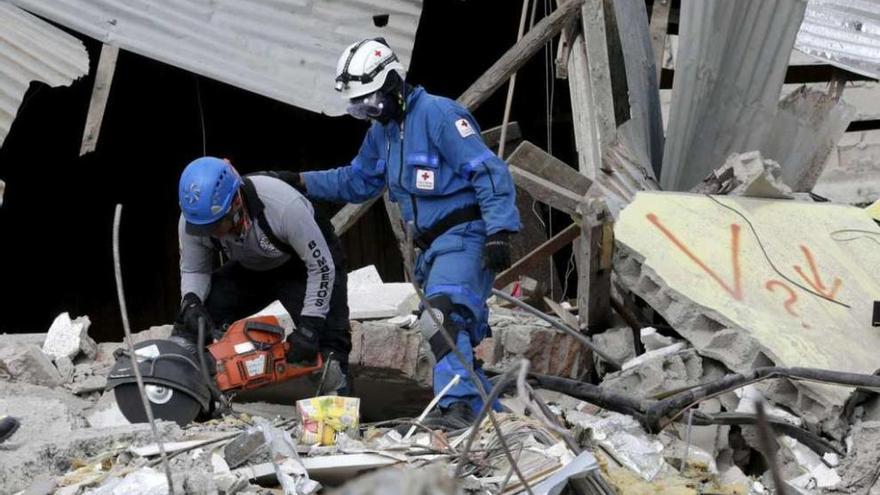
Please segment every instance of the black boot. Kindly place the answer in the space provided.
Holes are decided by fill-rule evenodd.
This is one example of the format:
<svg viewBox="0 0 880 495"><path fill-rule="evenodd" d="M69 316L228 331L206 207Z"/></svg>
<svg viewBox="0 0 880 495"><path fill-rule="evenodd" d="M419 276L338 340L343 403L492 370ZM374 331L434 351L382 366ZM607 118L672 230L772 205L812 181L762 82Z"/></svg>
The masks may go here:
<svg viewBox="0 0 880 495"><path fill-rule="evenodd" d="M446 408L438 408L428 414L422 422L423 425L433 430L454 431L469 428L475 419L475 415L470 405L465 402L455 402Z"/></svg>
<svg viewBox="0 0 880 495"><path fill-rule="evenodd" d="M16 418L9 416L2 416L0 419L0 444L9 438L17 431L20 426L20 422Z"/></svg>

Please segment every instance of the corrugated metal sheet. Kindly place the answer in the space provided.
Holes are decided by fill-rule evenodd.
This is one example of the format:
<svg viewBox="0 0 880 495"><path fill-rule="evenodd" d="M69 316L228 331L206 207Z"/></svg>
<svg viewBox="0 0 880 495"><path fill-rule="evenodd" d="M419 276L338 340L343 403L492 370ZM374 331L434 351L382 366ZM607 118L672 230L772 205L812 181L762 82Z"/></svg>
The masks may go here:
<svg viewBox="0 0 880 495"><path fill-rule="evenodd" d="M791 51L806 8L806 0L682 0L680 27L680 45L673 87L673 99L664 154L661 183L664 189L676 191L687 190L720 165L730 153L760 149L774 120Z"/></svg>
<svg viewBox="0 0 880 495"><path fill-rule="evenodd" d="M803 22L797 37L795 48L809 55L826 60L830 64L870 77L880 79L880 0L809 0Z"/></svg>
<svg viewBox="0 0 880 495"><path fill-rule="evenodd" d="M65 86L70 84L76 79L88 73L89 67L88 53L80 41L32 15L4 2L0 2L0 146L3 143L31 81L40 81L52 86Z"/></svg>
<svg viewBox="0 0 880 495"><path fill-rule="evenodd" d="M422 6L421 0L46 0L7 0L12 3L67 27L121 48L306 109L331 115L342 115L345 105L333 89L336 60L348 44L366 37L384 36L408 67ZM373 15L389 14L387 26L379 28L374 25Z"/></svg>

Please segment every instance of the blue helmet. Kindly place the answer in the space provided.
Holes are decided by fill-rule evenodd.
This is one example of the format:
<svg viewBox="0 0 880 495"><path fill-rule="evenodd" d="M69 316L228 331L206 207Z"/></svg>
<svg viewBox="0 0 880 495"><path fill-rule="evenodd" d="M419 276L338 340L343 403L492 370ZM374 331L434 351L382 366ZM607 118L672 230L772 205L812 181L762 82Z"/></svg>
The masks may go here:
<svg viewBox="0 0 880 495"><path fill-rule="evenodd" d="M205 156L194 160L184 170L179 181L179 204L187 223L194 226L204 226L212 224L222 219L230 210L237 191L243 181L235 169L227 162L218 158Z"/></svg>

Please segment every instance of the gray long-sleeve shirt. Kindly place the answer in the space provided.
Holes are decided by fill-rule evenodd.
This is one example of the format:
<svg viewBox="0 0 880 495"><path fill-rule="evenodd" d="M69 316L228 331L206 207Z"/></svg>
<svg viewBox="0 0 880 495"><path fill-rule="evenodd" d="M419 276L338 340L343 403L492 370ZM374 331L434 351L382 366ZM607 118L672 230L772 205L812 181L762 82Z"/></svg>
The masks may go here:
<svg viewBox="0 0 880 495"><path fill-rule="evenodd" d="M250 176L257 194L264 204L264 214L273 233L292 248L304 263L308 277L302 311L303 316L325 317L328 311L335 277L334 261L325 239L315 220L313 205L293 187L281 180L270 176ZM215 249L210 239L185 233L185 218L181 215L178 227L180 250L181 295L194 292L204 301L210 292L212 261ZM240 262L245 268L256 271L267 271L278 267L290 260L291 255L277 249L255 221L251 221L241 236L229 235L219 239L229 259Z"/></svg>

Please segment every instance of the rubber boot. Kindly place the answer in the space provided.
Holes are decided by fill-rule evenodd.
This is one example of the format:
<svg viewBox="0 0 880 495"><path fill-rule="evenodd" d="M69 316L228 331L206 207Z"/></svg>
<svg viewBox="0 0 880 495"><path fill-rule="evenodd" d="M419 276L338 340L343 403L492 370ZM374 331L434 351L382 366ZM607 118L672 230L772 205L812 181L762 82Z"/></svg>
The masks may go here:
<svg viewBox="0 0 880 495"><path fill-rule="evenodd" d="M0 419L0 443L2 443L12 436L20 427L20 422L16 418L9 416L2 416Z"/></svg>
<svg viewBox="0 0 880 495"><path fill-rule="evenodd" d="M433 430L454 431L469 428L475 419L475 415L470 405L465 402L454 402L446 408L438 408L428 414L422 422L423 425Z"/></svg>

